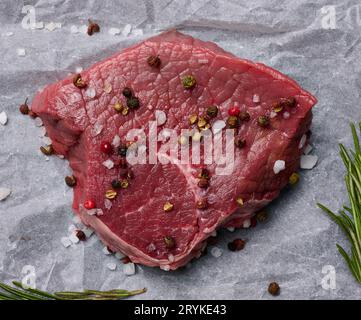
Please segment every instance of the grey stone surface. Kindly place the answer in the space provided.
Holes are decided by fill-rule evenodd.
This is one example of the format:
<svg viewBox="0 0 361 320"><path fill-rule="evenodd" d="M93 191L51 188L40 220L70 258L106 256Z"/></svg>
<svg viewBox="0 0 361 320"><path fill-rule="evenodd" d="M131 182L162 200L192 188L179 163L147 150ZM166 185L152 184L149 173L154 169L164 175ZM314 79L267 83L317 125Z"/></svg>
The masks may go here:
<svg viewBox="0 0 361 320"><path fill-rule="evenodd" d="M38 287L49 290L92 288L102 289L147 287L149 292L136 298L161 299L275 299L266 293L268 282L278 281L283 291L277 299L360 299L361 287L353 279L335 247L335 242L348 247L344 234L315 206L319 200L337 210L347 199L343 181L344 169L338 155L338 142L351 146L349 121L361 121L360 91L361 87L360 42L361 22L357 14L361 9L357 1L344 1L336 7L337 20L336 29L326 30L322 27L323 7L334 3L330 1L278 1L223 1L219 0L179 1L160 0L148 1L54 1L26 1L35 7L37 20L45 23L61 21L62 27L51 32L45 29L26 30L21 27L23 1L1 1L0 6L0 111L5 110L9 119L7 126L0 125L0 187L12 188L11 196L0 204L0 281L23 278L22 269L25 265L33 265L36 269ZM270 220L254 229L220 233L219 247L224 249L223 255L217 259L209 255L198 260L185 270L167 273L158 269L137 266L136 276L124 276L120 262L116 271L110 271L106 266L115 257L103 255L101 243L94 236L87 242L64 248L59 240L67 234L72 218L71 206L72 194L62 180L69 171L67 163L54 156L47 161L37 150L41 144L40 131L29 118L18 113L18 106L27 97L32 98L35 92L46 84L59 80L79 67L85 68L119 50L168 28L175 28L205 40L212 41L240 57L262 62L275 68L295 79L320 100L314 110L312 130L313 153L319 156L318 165L311 171L301 172L301 182L294 188L283 192L281 196L269 206ZM92 37L69 32L72 25L84 25L90 16L101 24L101 33ZM322 269L326 265L333 265L336 271L336 290L326 290L321 287ZM226 250L227 242L237 236L248 240L243 252L235 253ZM110 27L123 29L126 24L131 24L133 31L128 37L107 34ZM23 58L17 55L17 48L25 48L26 54ZM145 35L134 35L134 29L141 29Z"/></svg>

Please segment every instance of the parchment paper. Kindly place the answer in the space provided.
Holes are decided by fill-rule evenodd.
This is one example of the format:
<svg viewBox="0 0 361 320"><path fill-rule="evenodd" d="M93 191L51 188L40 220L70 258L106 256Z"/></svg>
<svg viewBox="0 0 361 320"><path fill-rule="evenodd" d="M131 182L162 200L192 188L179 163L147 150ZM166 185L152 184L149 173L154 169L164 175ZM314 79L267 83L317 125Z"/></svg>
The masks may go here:
<svg viewBox="0 0 361 320"><path fill-rule="evenodd" d="M205 0L193 1L173 0L75 1L25 1L35 8L37 22L44 22L44 28L25 30L21 25L23 1L0 1L0 112L5 111L8 116L8 124L0 127L0 186L12 189L10 197L0 203L0 281L7 281L23 278L23 266L35 266L37 287L51 291L65 290L125 288L132 289L147 287L149 291L136 299L275 299L266 292L269 282L276 281L281 285L281 294L277 299L360 299L361 287L356 283L336 249L335 242L349 248L344 235L315 205L319 200L337 210L347 199L343 181L344 169L338 154L338 143L352 144L349 121L361 121L360 93L361 85L360 20L357 16L358 1L346 1L336 7L336 28L327 30L323 26L326 5L332 5L333 1L239 1ZM180 271L168 272L141 266L133 276L123 275L123 265L112 256L103 255L101 242L94 236L84 242L65 248L60 241L74 222L71 208L72 192L63 182L69 171L67 162L54 156L47 160L38 150L42 143L41 128L35 126L34 121L18 113L18 107L26 97L32 98L37 90L47 84L61 79L79 67L85 68L119 50L168 28L174 28L202 39L212 41L240 57L263 62L291 76L320 100L314 110L312 143L313 151L319 158L318 165L311 171L303 171L297 187L284 191L279 199L268 206L269 220L253 229L220 232L217 246L224 251L220 258L208 255L192 263L190 267ZM336 273L336 289L327 290L322 287L323 268L328 265L334 266ZM101 25L101 32L90 38L87 34L70 32L86 24L89 17ZM248 239L244 251L236 253L227 250L226 243L237 237ZM118 268L111 272L107 267L108 262L116 262ZM120 28L120 34L112 35L107 32L111 28ZM61 23L61 27L51 31L51 23ZM17 49L25 48L25 56L19 56ZM128 23L132 32L126 33Z"/></svg>

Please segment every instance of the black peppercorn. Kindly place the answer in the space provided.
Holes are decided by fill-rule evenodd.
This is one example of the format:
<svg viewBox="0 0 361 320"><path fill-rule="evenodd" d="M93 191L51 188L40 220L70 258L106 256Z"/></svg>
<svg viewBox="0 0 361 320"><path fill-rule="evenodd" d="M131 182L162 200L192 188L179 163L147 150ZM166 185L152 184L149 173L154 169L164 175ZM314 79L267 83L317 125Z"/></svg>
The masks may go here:
<svg viewBox="0 0 361 320"><path fill-rule="evenodd" d="M127 153L127 147L124 145L120 146L119 146L118 150L118 154L123 157L126 157Z"/></svg>
<svg viewBox="0 0 361 320"><path fill-rule="evenodd" d="M127 98L133 97L132 96L132 91L129 87L125 87L122 92L123 95Z"/></svg>
<svg viewBox="0 0 361 320"><path fill-rule="evenodd" d="M127 106L131 109L137 109L139 107L140 103L138 98L136 97L131 97L127 99Z"/></svg>
<svg viewBox="0 0 361 320"><path fill-rule="evenodd" d="M115 179L113 181L112 179L111 185L114 189L118 189L121 188L121 182L119 180Z"/></svg>

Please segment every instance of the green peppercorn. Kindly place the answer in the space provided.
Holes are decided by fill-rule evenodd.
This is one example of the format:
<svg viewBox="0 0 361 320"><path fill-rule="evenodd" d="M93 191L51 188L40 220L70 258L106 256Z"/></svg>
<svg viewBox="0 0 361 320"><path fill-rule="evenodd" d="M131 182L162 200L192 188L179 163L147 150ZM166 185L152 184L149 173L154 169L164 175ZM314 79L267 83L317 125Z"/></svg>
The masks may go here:
<svg viewBox="0 0 361 320"><path fill-rule="evenodd" d="M182 80L183 87L186 89L190 89L194 87L196 84L196 80L193 75L189 75L185 76Z"/></svg>
<svg viewBox="0 0 361 320"><path fill-rule="evenodd" d="M269 117L267 116L260 116L258 119L258 125L262 127L267 127L269 124Z"/></svg>
<svg viewBox="0 0 361 320"><path fill-rule="evenodd" d="M211 118L216 117L218 113L218 107L216 106L212 106L208 108L206 114L207 112L207 115Z"/></svg>
<svg viewBox="0 0 361 320"><path fill-rule="evenodd" d="M131 97L127 99L127 106L131 109L137 109L139 107L140 103L138 98L136 97Z"/></svg>
<svg viewBox="0 0 361 320"><path fill-rule="evenodd" d="M227 124L228 124L230 128L235 128L239 126L239 118L235 116L229 116L227 120Z"/></svg>

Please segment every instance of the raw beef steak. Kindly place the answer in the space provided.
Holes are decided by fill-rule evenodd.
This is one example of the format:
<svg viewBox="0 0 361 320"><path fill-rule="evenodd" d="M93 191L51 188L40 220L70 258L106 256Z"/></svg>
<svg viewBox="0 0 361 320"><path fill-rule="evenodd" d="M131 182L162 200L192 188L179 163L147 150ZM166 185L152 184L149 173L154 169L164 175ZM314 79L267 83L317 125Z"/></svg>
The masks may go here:
<svg viewBox="0 0 361 320"><path fill-rule="evenodd" d="M253 214L274 199L288 182L291 175L298 170L300 157L307 140L307 134L312 118L311 109L317 100L292 80L277 71L262 64L240 59L226 52L213 43L201 41L175 31L168 31L124 50L77 75L48 86L34 98L31 108L43 121L55 152L67 157L77 182L74 188L74 211L86 225L91 226L106 245L115 252L120 251L136 263L172 270L184 265L195 257L199 257L206 244L206 239L216 230L222 227L246 227ZM167 128L177 130L193 128L193 140L199 141L199 132L220 130L226 125L221 134L228 128L235 128L234 169L229 175L216 174L217 163L202 164L205 156L202 152L200 164L158 163L128 164L125 155L138 152L142 144L138 141L127 141L126 136L130 129L142 129L149 136L150 125L157 117L158 121L157 131ZM193 141L181 136L177 145L189 145ZM157 153L166 142L159 141L156 146ZM164 152L163 157L174 160L170 153ZM142 151L150 154L150 144ZM222 141L229 146L224 135Z"/></svg>

